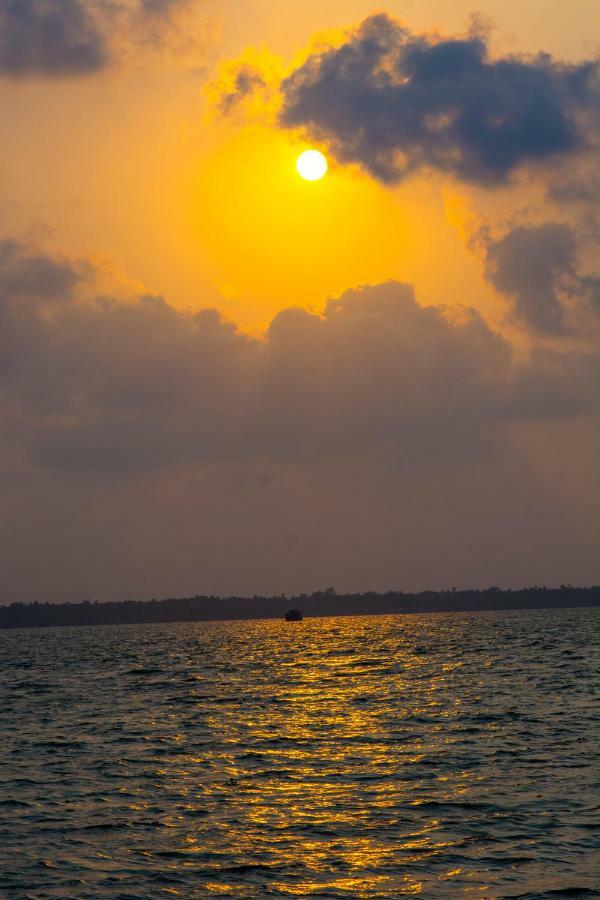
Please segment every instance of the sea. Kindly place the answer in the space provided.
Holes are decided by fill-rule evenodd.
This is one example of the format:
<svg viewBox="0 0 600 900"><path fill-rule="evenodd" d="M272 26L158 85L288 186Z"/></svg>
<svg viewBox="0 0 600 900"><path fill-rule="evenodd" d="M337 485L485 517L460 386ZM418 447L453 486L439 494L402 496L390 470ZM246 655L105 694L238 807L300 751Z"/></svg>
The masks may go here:
<svg viewBox="0 0 600 900"><path fill-rule="evenodd" d="M547 898L600 897L598 790L597 668L600 609L574 609L305 619L302 623L268 620L16 630L0 632L0 898L6 898L234 898Z"/></svg>

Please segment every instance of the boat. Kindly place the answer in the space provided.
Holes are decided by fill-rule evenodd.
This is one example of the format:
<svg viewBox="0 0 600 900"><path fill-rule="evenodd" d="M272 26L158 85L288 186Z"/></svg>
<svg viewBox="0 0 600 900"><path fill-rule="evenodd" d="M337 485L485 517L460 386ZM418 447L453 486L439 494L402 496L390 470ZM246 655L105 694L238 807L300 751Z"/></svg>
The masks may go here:
<svg viewBox="0 0 600 900"><path fill-rule="evenodd" d="M292 609L285 613L285 620L289 622L295 622L303 620L303 611L296 609Z"/></svg>

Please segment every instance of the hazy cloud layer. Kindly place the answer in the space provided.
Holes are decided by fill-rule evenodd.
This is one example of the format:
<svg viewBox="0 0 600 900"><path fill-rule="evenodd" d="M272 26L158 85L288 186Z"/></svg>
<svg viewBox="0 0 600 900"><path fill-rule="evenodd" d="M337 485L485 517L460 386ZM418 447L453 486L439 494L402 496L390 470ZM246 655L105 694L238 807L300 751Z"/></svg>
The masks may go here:
<svg viewBox="0 0 600 900"><path fill-rule="evenodd" d="M568 224L546 223L539 226L522 226L514 228L498 241L487 241L486 276L496 289L513 299L515 316L536 332L551 334L566 334L597 327L600 322L600 277L593 274L585 276L578 272L576 234Z"/></svg>
<svg viewBox="0 0 600 900"><path fill-rule="evenodd" d="M1 600L143 597L216 591L245 593L311 590L333 583L340 589L437 586L597 579L597 525L600 508L594 482L600 401L600 355L597 351L536 346L529 362L515 366L510 345L473 310L418 306L411 285L391 283L350 291L329 302L322 316L291 307L278 314L262 340L246 337L210 309L194 315L175 310L158 296L125 301L94 296L94 272L89 264L56 259L10 240L0 248L0 478L3 492L0 533L4 550Z"/></svg>
<svg viewBox="0 0 600 900"><path fill-rule="evenodd" d="M5 241L0 254L0 406L5 440L37 464L74 470L92 469L128 472L185 461L250 458L256 454L282 460L304 460L375 449L390 454L398 464L474 458L492 451L506 422L524 416L578 415L593 410L597 400L597 360L579 353L537 359L528 367L514 368L510 345L473 310L418 306L410 285L393 282L351 291L329 302L322 316L290 307L276 316L263 340L248 338L210 309L193 315L176 311L160 297L150 296L128 303L103 297L83 299L70 293L90 274L85 265L71 266Z"/></svg>
<svg viewBox="0 0 600 900"><path fill-rule="evenodd" d="M588 143L590 123L600 107L597 60L570 65L547 56L491 58L484 38L479 35L461 39L416 34L382 13L368 19L340 45L315 52L282 83L283 104L280 121L285 126L306 128L314 138L327 142L339 161L358 164L383 182L395 182L421 167L432 167L470 182L491 185L504 182L522 164L539 162L583 149Z"/></svg>
<svg viewBox="0 0 600 900"><path fill-rule="evenodd" d="M159 44L165 37L176 13L193 5L193 0L2 0L0 7L0 76L12 78L82 76L102 70L114 62L117 43L126 34L130 40Z"/></svg>

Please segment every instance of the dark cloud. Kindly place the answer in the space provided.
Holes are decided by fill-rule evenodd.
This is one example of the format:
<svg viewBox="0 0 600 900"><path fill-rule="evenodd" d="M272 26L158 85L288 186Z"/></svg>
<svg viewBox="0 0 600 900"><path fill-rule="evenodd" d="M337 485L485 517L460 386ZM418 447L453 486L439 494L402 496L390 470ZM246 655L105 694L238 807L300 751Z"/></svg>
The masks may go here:
<svg viewBox="0 0 600 900"><path fill-rule="evenodd" d="M187 462L265 457L280 460L308 460L376 450L390 455L400 465L477 458L492 451L506 422L531 405L537 409L546 382L555 393L560 366L539 366L539 377L514 369L510 345L473 310L419 306L409 285L394 282L350 291L328 303L322 316L292 307L277 314L263 340L248 338L210 309L193 315L177 311L159 297L149 296L127 303L103 297L82 297L81 285L87 268L25 251L22 246L5 241L0 253L0 411L6 441L21 448L35 464L68 470L137 471ZM578 414L588 404L582 384L573 395L575 378L567 378L559 415ZM22 302L26 296L52 302ZM580 362L590 377L594 369ZM570 359L566 371L576 371Z"/></svg>
<svg viewBox="0 0 600 900"><path fill-rule="evenodd" d="M464 310L456 320L439 308L418 306L411 285L393 282L351 291L328 303L323 318L295 309L282 311L273 321L263 350L265 358L268 444L301 453L342 452L348 448L371 446L387 447L400 460L417 459L426 460L478 454L485 449L505 400L510 368L510 347L472 310Z"/></svg>
<svg viewBox="0 0 600 900"><path fill-rule="evenodd" d="M578 273L576 234L568 224L546 223L539 226L522 226L514 228L499 241L488 240L486 252L486 277L499 291L513 299L515 317L537 332L549 334L563 334L595 324L590 320L600 309L600 278L593 275L584 276Z"/></svg>
<svg viewBox="0 0 600 900"><path fill-rule="evenodd" d="M251 456L257 453L288 459L343 452L376 445L407 459L479 454L501 406L510 362L510 348L471 310L454 323L440 310L419 307L409 286L392 283L349 293L329 304L323 318L295 308L278 314L264 341L251 340L209 310L193 316L177 312L158 297L146 297L130 305L104 299L81 303L67 302L49 313L11 306L11 364L4 376L12 401L12 433L40 463L72 469L93 467L128 470L188 460Z"/></svg>
<svg viewBox="0 0 600 900"><path fill-rule="evenodd" d="M0 390L2 386L1 375L6 376L16 368L36 366L37 338L39 324L48 306L69 302L76 287L86 279L91 272L91 266L85 262L74 263L37 252L14 240L0 240Z"/></svg>
<svg viewBox="0 0 600 900"><path fill-rule="evenodd" d="M512 407L513 414L527 422L538 419L555 420L589 416L600 411L600 352L579 350L559 351L550 347L535 346L528 363L517 370Z"/></svg>
<svg viewBox="0 0 600 900"><path fill-rule="evenodd" d="M0 76L15 78L83 76L103 70L115 61L116 51L113 39L117 33L128 36L134 43L148 41L157 45L161 43L176 14L192 5L195 0L3 0L0 4Z"/></svg>
<svg viewBox="0 0 600 900"><path fill-rule="evenodd" d="M548 195L550 199L561 205L577 205L590 208L597 214L600 207L600 176L597 163L597 155L593 153L593 158L587 167L581 166L579 170L570 169L558 172L548 185Z"/></svg>
<svg viewBox="0 0 600 900"><path fill-rule="evenodd" d="M523 163L542 161L583 148L586 143L586 120L600 104L597 86L598 62L569 65L557 62L549 56L490 58L483 36L460 39L416 35L384 14L367 19L342 45L314 53L282 83L283 103L281 121L285 126L306 128L314 138L327 142L339 161L357 163L383 182L393 182L426 165L485 186L503 182Z"/></svg>
<svg viewBox="0 0 600 900"><path fill-rule="evenodd" d="M108 64L110 56L105 37L93 15L93 6L81 0L4 0L0 6L0 74L16 78L36 75L51 76L82 75L97 71Z"/></svg>
<svg viewBox="0 0 600 900"><path fill-rule="evenodd" d="M181 6L183 2L190 2L190 0L140 0L140 4L142 12L152 15L162 15L167 14L172 11Z"/></svg>
<svg viewBox="0 0 600 900"><path fill-rule="evenodd" d="M376 588L597 578L597 504L593 490L600 403L600 353L535 347L529 361L515 366L510 345L473 310L419 306L410 285L393 282L349 291L328 303L322 316L290 307L277 315L263 339L248 338L212 309L193 314L176 310L157 295L128 302L95 296L91 267L49 257L7 240L0 251L0 528L4 599L108 598L194 592L312 590L329 583L350 590Z"/></svg>
<svg viewBox="0 0 600 900"><path fill-rule="evenodd" d="M85 263L74 264L65 260L55 259L43 254L32 251L24 245L14 240L1 240L0 245L0 301L24 297L47 300L68 298L74 286L86 276L90 267Z"/></svg>

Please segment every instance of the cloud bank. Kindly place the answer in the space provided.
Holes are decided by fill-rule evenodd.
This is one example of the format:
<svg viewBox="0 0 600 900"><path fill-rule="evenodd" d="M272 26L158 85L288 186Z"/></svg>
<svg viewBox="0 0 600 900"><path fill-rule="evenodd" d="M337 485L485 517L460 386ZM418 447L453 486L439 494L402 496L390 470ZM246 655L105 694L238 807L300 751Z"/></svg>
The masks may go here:
<svg viewBox="0 0 600 900"><path fill-rule="evenodd" d="M51 256L12 239L0 244L0 478L3 488L0 534L4 548L2 600L137 597L204 591L242 592L315 589L327 583L354 589L593 579L597 570L597 497L590 484L600 405L600 354L597 349L564 349L538 344L526 362L516 362L511 345L470 308L420 307L411 285L393 282L351 290L328 302L321 315L290 307L277 314L262 339L248 337L210 308L194 314L176 310L158 295L124 301L96 294L94 266Z"/></svg>
<svg viewBox="0 0 600 900"><path fill-rule="evenodd" d="M185 461L266 456L283 460L320 458L377 448L403 463L472 458L492 451L505 424L527 414L570 416L593 410L595 367L585 354L555 354L552 360L515 366L510 345L471 308L420 307L410 285L394 282L352 290L328 302L322 316L292 307L279 312L261 341L244 335L210 309L192 315L175 310L161 297L147 296L128 303L86 294L91 267L43 256L13 241L0 244L0 399L5 437L36 465L80 469L107 469L124 472ZM508 243L493 251L505 267ZM553 404L558 382L561 404ZM520 287L518 265L512 283Z"/></svg>

